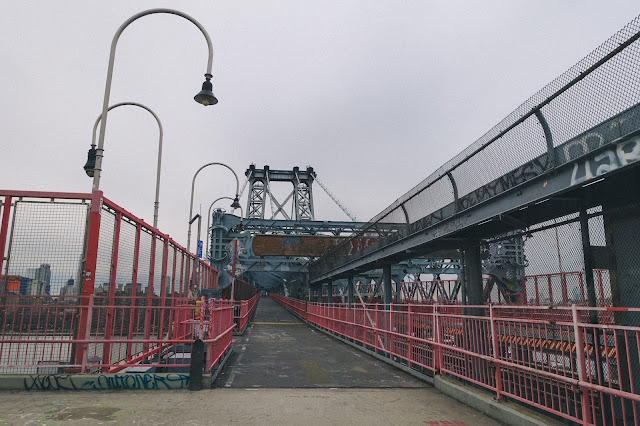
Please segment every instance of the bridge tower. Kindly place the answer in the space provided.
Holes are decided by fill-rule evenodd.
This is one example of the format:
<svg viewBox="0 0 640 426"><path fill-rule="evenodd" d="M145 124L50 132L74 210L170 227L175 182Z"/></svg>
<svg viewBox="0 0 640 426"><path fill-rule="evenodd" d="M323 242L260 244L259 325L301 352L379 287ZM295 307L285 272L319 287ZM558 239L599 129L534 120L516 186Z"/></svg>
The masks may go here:
<svg viewBox="0 0 640 426"><path fill-rule="evenodd" d="M315 176L312 166L303 171L296 167L291 170L271 170L268 165L261 169L257 169L253 164L245 171L249 184L249 192L246 218L265 219L265 210L268 199L272 210L270 220L277 219L304 221L314 221L312 186ZM276 199L271 189L271 184L275 182L283 182L292 184L292 190L282 202Z"/></svg>

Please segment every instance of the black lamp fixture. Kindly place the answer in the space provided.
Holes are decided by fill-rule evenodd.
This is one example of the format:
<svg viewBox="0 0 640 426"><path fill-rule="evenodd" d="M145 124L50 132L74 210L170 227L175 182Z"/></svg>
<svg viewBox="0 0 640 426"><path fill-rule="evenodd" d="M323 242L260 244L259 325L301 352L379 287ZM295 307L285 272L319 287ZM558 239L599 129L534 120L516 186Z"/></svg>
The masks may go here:
<svg viewBox="0 0 640 426"><path fill-rule="evenodd" d="M202 85L202 89L194 98L195 101L205 106L214 105L218 103L217 99L212 92L212 84L210 80L213 76L210 74L205 74L206 81Z"/></svg>
<svg viewBox="0 0 640 426"><path fill-rule="evenodd" d="M240 206L239 201L238 195L236 195L231 206L234 209L241 208L241 204Z"/></svg>
<svg viewBox="0 0 640 426"><path fill-rule="evenodd" d="M84 166L85 173L90 177L94 177L94 171L96 164L96 157L97 151L95 147L95 145L92 145L88 152L88 156L86 164Z"/></svg>

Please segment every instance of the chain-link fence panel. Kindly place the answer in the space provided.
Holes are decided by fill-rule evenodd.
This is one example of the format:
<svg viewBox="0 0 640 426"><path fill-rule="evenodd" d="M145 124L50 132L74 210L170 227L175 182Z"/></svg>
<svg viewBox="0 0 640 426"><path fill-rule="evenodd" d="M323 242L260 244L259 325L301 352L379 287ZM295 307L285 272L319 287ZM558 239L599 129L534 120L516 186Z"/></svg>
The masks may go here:
<svg viewBox="0 0 640 426"><path fill-rule="evenodd" d="M348 240L310 266L310 278L324 277L341 268L410 236L416 236L451 218L459 218L472 208L492 202L499 202L498 197L544 176L553 176L556 170L569 170L573 166L569 187L575 187L638 160L637 140L625 147L615 146L600 157L609 159L609 163L596 163L602 159L595 156L594 164L576 161L624 136L633 137L640 129L640 18L639 16L575 65L532 96L489 131L372 219ZM541 233L538 239L550 239L539 259L529 267L532 271L545 260L559 274L570 272L566 268L579 269L580 245L575 245L573 229L567 227L553 231L551 237ZM367 237L373 241L369 244L358 244L354 251L353 241ZM403 224L408 222L407 226L394 228L390 233L384 229L391 224ZM513 205L504 205L505 212L510 208L520 208L516 198L510 201ZM554 238L566 246L550 250ZM542 297L551 299L556 294L552 291ZM451 225L446 231L452 233L457 230ZM484 235L479 238L488 238L492 235Z"/></svg>

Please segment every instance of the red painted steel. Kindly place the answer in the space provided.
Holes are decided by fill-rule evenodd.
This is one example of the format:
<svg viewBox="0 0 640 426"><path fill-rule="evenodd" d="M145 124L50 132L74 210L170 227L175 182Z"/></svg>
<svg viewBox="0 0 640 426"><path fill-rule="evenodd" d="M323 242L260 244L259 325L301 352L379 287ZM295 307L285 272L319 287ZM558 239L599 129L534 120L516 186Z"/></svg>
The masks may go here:
<svg viewBox="0 0 640 426"><path fill-rule="evenodd" d="M2 274L4 261L8 231L9 220L11 208L12 198L11 196L6 195L4 199L3 207L2 212L2 219L0 223L0 275Z"/></svg>
<svg viewBox="0 0 640 426"><path fill-rule="evenodd" d="M26 373L33 374L43 371L74 371L80 368L84 371L118 372L133 367L142 367L156 371L188 371L190 345L203 329L208 354L207 363L209 367L218 364L231 347L231 332L234 328L232 304L225 301L212 301L199 310L204 313L202 319L196 316L197 308L193 299L178 299L174 308L175 322L162 324L157 320L167 308L159 306L131 306L127 296L101 297L91 295L88 303L78 306L77 296L52 298L44 296L14 296L9 298L8 302L0 306L4 314L0 319L0 328L2 335L0 342L0 374L15 373ZM85 305L90 307L92 313L83 339L76 338L73 332L74 324ZM148 315L162 337L145 339L145 320ZM86 350L81 364L73 363L72 353L77 346L84 346ZM129 320L134 317L133 336L129 336ZM111 320L112 326L111 337L105 334L106 326ZM107 344L109 348L109 357L103 358ZM112 312L112 318L108 317L107 312Z"/></svg>
<svg viewBox="0 0 640 426"><path fill-rule="evenodd" d="M91 199L90 222L87 232L87 241L85 253L84 269L82 273L80 286L81 302L82 307L76 335L77 340L86 340L89 323L88 319L91 314L90 296L94 294L98 249L98 245L100 237L101 212L103 200L103 195L102 191L94 191ZM86 365L86 353L87 349L86 344L81 344L75 347L75 364Z"/></svg>
<svg viewBox="0 0 640 426"><path fill-rule="evenodd" d="M640 396L636 387L639 373L635 371L640 363L640 328L611 324L590 324L590 312L595 311L600 315L621 310L640 316L640 308L623 308L570 306L510 306L506 305L462 306L432 304L355 306L306 302L306 317L308 322L418 371L452 376L495 392L497 399L508 398L581 424L639 424ZM300 301L272 294L274 299L296 314ZM484 313L480 315L471 315L464 312Z"/></svg>
<svg viewBox="0 0 640 426"><path fill-rule="evenodd" d="M260 294L255 294L251 299L247 300L237 301L239 300L234 301L234 321L236 325L236 331L239 333L243 333L250 319L254 312L256 307L259 300Z"/></svg>
<svg viewBox="0 0 640 426"><path fill-rule="evenodd" d="M297 316L301 319L305 321L307 320L307 302L301 300L290 298L285 297L281 295L275 294L269 294L269 296L275 300Z"/></svg>
<svg viewBox="0 0 640 426"><path fill-rule="evenodd" d="M197 258L167 236L103 196L100 190L90 194L49 193L29 191L0 191L5 196L0 229L0 247L6 247L15 224L10 225L13 208L11 199L29 198L30 205L71 205L86 208L86 199L91 202L86 225L83 219L76 219L52 237L66 239L72 233L81 237L86 231L82 269L70 274L82 277L80 291L68 292L49 284L37 294L19 293L16 288L3 287L0 296L0 374L15 373L108 371L115 372L133 367L169 371L189 366L189 345L197 336L193 334L202 330L208 353L207 366L216 366L231 347L231 333L234 327L233 306L228 302L214 302L201 308L206 314L195 323L195 300L178 296L189 289L186 274ZM218 271L201 261L198 288L218 288ZM22 266L42 262L36 258L20 259L20 253L31 251L23 249L19 254L9 253L7 270L11 270L11 261ZM22 221L22 228L27 228L34 215L14 216L14 221ZM40 229L46 228L49 217L40 215L37 219ZM48 266L53 271L61 268L54 255ZM106 216L113 216L114 225L101 228ZM159 288L154 288L154 276L160 274ZM27 241L37 249L38 238ZM81 220L84 227L72 227ZM66 243L53 241L63 248ZM145 290L139 282L148 283ZM169 270L169 257L174 260ZM57 210L61 216L67 210ZM129 230L124 235L123 226Z"/></svg>

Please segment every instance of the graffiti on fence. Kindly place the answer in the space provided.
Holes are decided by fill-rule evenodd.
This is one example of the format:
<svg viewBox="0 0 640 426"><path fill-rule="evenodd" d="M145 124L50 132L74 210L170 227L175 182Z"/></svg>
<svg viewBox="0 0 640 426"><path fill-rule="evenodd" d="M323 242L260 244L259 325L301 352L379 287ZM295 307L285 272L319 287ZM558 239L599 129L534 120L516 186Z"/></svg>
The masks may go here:
<svg viewBox="0 0 640 426"><path fill-rule="evenodd" d="M189 374L171 373L166 374L144 373L138 373L134 374L101 374L96 376L64 375L57 374L49 375L31 375L24 379L24 389L29 391L34 390L44 391L73 390L112 390L116 389L131 390L153 390L182 389L188 386L189 378Z"/></svg>
<svg viewBox="0 0 640 426"><path fill-rule="evenodd" d="M640 136L635 136L619 142L612 147L605 151L574 164L571 179L571 185L575 185L589 180L595 177L602 175L640 160Z"/></svg>

